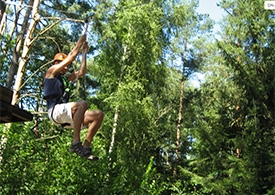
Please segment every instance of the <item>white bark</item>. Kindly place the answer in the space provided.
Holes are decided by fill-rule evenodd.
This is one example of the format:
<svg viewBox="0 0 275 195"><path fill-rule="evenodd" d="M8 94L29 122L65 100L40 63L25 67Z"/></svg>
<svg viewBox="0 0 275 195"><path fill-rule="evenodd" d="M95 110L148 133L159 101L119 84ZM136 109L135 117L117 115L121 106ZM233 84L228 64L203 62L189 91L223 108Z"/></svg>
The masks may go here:
<svg viewBox="0 0 275 195"><path fill-rule="evenodd" d="M27 28L29 17L31 13L32 7L28 7L24 17L23 23L22 24L21 29L17 36L16 46L15 47L13 53L12 61L8 76L7 75L6 87L10 89L12 86L13 79L17 69L18 65L18 61L20 54L20 50L22 49L22 45L23 39L25 35ZM19 5L18 3L16 10L18 10L16 14L16 18L13 23L13 26L10 32L10 37L13 34L15 29L18 24L19 15L20 15L22 1ZM31 5L33 2L34 1L31 1Z"/></svg>
<svg viewBox="0 0 275 195"><path fill-rule="evenodd" d="M34 0L32 11L32 18L27 32L25 41L24 42L22 54L19 63L19 65L16 78L13 92L12 105L15 105L17 102L19 98L19 90L22 83L23 76L25 72L26 65L28 57L28 55L32 41L32 37L37 24L40 19L40 16L38 12L38 7L40 3L40 0Z"/></svg>
<svg viewBox="0 0 275 195"><path fill-rule="evenodd" d="M119 115L119 106L116 106L115 111L113 127L112 132L111 143L109 149L109 158L108 156L109 161L111 161L111 157L110 156L113 150L114 145L115 141L115 137L117 126L118 119ZM121 85L124 72L124 68L123 68L124 66L123 65L125 61L127 52L127 46L124 46L124 50L122 58L122 64L121 69L119 82L118 87L118 96L120 93L120 85Z"/></svg>

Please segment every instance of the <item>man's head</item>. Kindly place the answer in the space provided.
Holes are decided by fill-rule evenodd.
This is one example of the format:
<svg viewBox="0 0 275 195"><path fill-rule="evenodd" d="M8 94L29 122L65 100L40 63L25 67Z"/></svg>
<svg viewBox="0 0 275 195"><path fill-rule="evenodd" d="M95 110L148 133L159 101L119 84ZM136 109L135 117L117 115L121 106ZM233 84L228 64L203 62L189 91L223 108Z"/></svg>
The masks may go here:
<svg viewBox="0 0 275 195"><path fill-rule="evenodd" d="M54 64L59 63L67 58L67 55L61 52L62 53L57 53L54 58Z"/></svg>
<svg viewBox="0 0 275 195"><path fill-rule="evenodd" d="M67 58L67 55L63 53L57 53L54 58L54 65L56 65L60 63ZM68 68L66 65L60 72L60 74L65 74L67 72Z"/></svg>

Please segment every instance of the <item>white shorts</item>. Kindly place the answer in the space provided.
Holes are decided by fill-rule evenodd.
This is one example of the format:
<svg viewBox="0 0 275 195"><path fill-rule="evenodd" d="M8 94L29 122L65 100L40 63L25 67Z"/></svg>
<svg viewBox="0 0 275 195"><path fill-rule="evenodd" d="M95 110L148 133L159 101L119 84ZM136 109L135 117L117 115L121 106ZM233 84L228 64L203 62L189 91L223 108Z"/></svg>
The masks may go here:
<svg viewBox="0 0 275 195"><path fill-rule="evenodd" d="M74 122L72 116L72 109L71 111L72 105L74 103L70 102L68 103L66 103L58 104L48 110L48 115L51 121L55 122L53 123L62 124L67 123L70 125L67 125L63 128L74 128ZM85 126L81 125L81 129L85 128L83 127Z"/></svg>

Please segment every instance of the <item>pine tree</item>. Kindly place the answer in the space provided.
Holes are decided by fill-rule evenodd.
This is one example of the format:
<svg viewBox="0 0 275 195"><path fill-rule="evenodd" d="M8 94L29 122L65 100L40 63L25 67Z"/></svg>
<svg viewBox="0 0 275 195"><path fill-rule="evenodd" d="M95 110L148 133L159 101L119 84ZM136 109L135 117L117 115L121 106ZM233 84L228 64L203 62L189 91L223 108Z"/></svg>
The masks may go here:
<svg viewBox="0 0 275 195"><path fill-rule="evenodd" d="M272 63L274 50L274 22L271 18L270 12L263 12L263 1L247 1L237 0L235 1L225 1L220 4L227 12L229 16L224 19L222 38L217 44L222 57L215 58L214 65L210 72L210 76L200 90L201 101L197 102L203 109L196 108L203 114L197 119L197 130L194 136L197 140L194 143L194 150L192 153L194 157L193 165L195 166L192 177L197 185L197 190L204 193L227 194L245 194L248 192L251 194L270 194L274 193L274 114L274 63Z"/></svg>

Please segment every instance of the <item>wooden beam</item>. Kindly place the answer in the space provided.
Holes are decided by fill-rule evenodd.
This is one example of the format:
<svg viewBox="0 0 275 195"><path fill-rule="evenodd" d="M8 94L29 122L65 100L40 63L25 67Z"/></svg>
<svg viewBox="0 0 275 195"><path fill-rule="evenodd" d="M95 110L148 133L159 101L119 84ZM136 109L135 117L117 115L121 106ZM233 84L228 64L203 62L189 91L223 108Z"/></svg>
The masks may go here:
<svg viewBox="0 0 275 195"><path fill-rule="evenodd" d="M31 113L17 107L7 103L7 102L1 100L0 105L0 111L1 109L0 116L0 123L20 122L30 121L33 119L33 115Z"/></svg>
<svg viewBox="0 0 275 195"><path fill-rule="evenodd" d="M0 123L4 123L19 122L31 121L33 119L33 115L31 113L24 110L16 106L12 105L11 104L11 100L13 92L10 90L2 86L0 86Z"/></svg>

